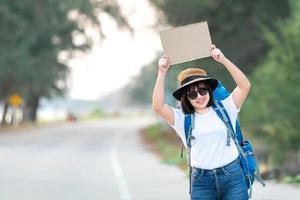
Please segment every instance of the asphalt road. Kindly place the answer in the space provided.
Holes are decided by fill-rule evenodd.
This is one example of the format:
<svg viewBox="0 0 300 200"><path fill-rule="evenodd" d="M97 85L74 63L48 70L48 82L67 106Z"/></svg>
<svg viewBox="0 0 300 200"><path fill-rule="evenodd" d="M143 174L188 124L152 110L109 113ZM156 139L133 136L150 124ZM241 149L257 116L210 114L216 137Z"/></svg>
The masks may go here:
<svg viewBox="0 0 300 200"><path fill-rule="evenodd" d="M10 132L1 132L0 137L0 200L129 200L179 200L188 199L188 182L185 174L176 167L163 164L156 155L149 151L147 147L141 143L138 130L153 121L149 118L129 118L125 119L115 119L62 125L26 130ZM252 199L261 200L276 200L287 198L291 200L300 199L300 187L283 184L278 184L271 182L267 182L267 187L263 188L255 183Z"/></svg>

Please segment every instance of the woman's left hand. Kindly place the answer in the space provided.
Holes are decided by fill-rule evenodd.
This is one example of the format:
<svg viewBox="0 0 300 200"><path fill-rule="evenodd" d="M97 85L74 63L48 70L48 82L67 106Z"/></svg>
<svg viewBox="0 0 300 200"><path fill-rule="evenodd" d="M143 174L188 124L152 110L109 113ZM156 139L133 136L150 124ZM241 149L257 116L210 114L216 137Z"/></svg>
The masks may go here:
<svg viewBox="0 0 300 200"><path fill-rule="evenodd" d="M213 59L218 62L222 64L224 64L224 63L226 59L226 58L223 54L220 49L216 48L216 46L215 45L211 45L210 49L210 53Z"/></svg>

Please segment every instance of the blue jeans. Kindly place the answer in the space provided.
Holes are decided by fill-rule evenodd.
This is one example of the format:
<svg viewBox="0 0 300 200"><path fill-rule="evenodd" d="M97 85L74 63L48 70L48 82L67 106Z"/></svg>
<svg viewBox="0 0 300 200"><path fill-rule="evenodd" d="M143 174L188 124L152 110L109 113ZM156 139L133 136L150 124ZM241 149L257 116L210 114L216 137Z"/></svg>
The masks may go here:
<svg viewBox="0 0 300 200"><path fill-rule="evenodd" d="M237 159L232 162L222 167L211 170L207 170L198 168L192 168L191 187L191 200L248 200L248 194L246 181L244 177L243 171L240 164L240 161Z"/></svg>

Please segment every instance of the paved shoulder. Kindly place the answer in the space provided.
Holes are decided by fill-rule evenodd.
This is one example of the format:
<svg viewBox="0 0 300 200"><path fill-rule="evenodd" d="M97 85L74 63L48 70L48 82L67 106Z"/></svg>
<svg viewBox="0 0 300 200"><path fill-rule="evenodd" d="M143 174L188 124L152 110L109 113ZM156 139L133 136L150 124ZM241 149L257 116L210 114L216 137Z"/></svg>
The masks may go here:
<svg viewBox="0 0 300 200"><path fill-rule="evenodd" d="M300 185L277 183L273 181L266 181L266 187L262 187L260 183L256 182L254 184L252 198L254 200L281 200L285 199L292 200L299 200L300 198Z"/></svg>
<svg viewBox="0 0 300 200"><path fill-rule="evenodd" d="M114 146L118 155L120 165L123 171L124 176L123 177L126 182L128 191L130 195L129 199L145 200L162 199L182 200L189 199L188 192L188 180L184 173L178 168L174 166L163 164L158 157L148 150L142 143L138 131L142 126L137 127L137 124L143 124L135 122L126 122L128 123L122 127L124 128L117 133L116 132ZM120 187L121 195L123 191L123 198L126 199L126 195L122 189L122 184Z"/></svg>

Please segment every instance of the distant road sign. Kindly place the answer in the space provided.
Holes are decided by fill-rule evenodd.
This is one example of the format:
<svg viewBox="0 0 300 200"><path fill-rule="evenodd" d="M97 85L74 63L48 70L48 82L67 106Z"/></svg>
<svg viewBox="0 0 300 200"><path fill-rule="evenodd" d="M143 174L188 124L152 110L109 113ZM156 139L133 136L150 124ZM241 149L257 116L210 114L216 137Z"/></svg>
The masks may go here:
<svg viewBox="0 0 300 200"><path fill-rule="evenodd" d="M9 100L10 104L16 107L20 105L22 102L22 98L17 94L13 94L10 98Z"/></svg>

